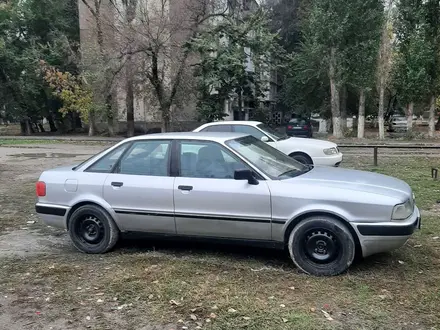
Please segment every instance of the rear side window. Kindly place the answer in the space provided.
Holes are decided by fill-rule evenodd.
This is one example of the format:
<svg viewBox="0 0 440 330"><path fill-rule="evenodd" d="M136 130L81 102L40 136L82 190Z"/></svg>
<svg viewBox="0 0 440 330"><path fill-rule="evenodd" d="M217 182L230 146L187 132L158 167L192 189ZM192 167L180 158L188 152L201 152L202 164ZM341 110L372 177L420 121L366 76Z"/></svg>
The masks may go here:
<svg viewBox="0 0 440 330"><path fill-rule="evenodd" d="M212 125L214 126L210 126L200 131L205 132L232 132L232 126L230 125Z"/></svg>

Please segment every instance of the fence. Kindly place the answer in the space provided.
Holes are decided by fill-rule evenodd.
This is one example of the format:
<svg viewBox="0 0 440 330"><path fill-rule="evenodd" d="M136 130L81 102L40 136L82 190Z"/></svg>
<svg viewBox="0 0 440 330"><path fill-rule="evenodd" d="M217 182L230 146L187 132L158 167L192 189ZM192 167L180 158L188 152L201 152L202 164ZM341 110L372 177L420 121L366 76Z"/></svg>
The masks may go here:
<svg viewBox="0 0 440 330"><path fill-rule="evenodd" d="M378 166L378 150L381 149L429 149L440 150L440 146L428 145L404 145L400 144L396 145L358 145L342 144L337 146L340 148L354 148L373 149L374 166Z"/></svg>

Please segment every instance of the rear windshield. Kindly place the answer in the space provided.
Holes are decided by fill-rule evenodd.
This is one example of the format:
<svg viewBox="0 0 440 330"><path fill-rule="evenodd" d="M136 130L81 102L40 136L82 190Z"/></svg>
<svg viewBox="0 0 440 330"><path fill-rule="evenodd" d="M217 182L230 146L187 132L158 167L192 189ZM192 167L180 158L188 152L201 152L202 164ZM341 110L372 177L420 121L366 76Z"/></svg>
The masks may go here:
<svg viewBox="0 0 440 330"><path fill-rule="evenodd" d="M289 123L293 124L306 125L307 121L304 119L296 118L294 118L290 120Z"/></svg>

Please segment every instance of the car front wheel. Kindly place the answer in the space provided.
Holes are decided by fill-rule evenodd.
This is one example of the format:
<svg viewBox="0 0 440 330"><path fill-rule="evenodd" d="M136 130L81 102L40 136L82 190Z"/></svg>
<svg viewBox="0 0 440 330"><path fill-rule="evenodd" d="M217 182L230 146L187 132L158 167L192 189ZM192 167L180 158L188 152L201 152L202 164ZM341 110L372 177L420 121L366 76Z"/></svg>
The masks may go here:
<svg viewBox="0 0 440 330"><path fill-rule="evenodd" d="M317 276L331 276L338 275L344 272L349 268L353 261L355 256L355 245L354 240L350 232L342 222L334 218L321 216L304 219L291 231L288 243L288 247L291 258L297 267L306 273Z"/></svg>
<svg viewBox="0 0 440 330"><path fill-rule="evenodd" d="M313 161L312 160L307 154L301 153L293 153L289 155L291 157L297 161L303 164L308 165L313 165Z"/></svg>
<svg viewBox="0 0 440 330"><path fill-rule="evenodd" d="M109 252L115 245L119 238L119 231L115 223L111 217L106 211L99 207L94 205L86 205L78 208L70 217L68 230L71 239L75 247L82 252L90 254L99 254Z"/></svg>

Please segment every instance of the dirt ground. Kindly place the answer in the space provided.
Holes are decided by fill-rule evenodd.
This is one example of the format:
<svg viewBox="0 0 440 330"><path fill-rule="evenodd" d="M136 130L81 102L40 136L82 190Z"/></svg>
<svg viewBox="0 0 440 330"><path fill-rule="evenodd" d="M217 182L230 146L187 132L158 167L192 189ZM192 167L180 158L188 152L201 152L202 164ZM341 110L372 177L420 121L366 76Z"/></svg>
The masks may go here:
<svg viewBox="0 0 440 330"><path fill-rule="evenodd" d="M114 252L101 256L83 255L73 248L65 232L49 228L40 222L34 211L34 184L43 169L77 163L105 148L110 144L72 144L50 143L51 142L0 146L0 329L139 329L143 330L212 329L414 329L440 329L440 244L436 200L440 195L440 185L430 179L430 166L440 165L440 155L435 153L410 163L407 152L397 151L379 156L379 165L384 164L378 171L402 176L413 185L420 199L426 220L423 234L418 234L401 250L370 258L357 265L346 275L328 279L313 278L299 273L292 265L287 256L275 251L232 247L219 247L194 243L147 242L135 236L122 241ZM346 166L371 170L372 157L367 150L346 149ZM424 170L413 174L423 164Z"/></svg>

